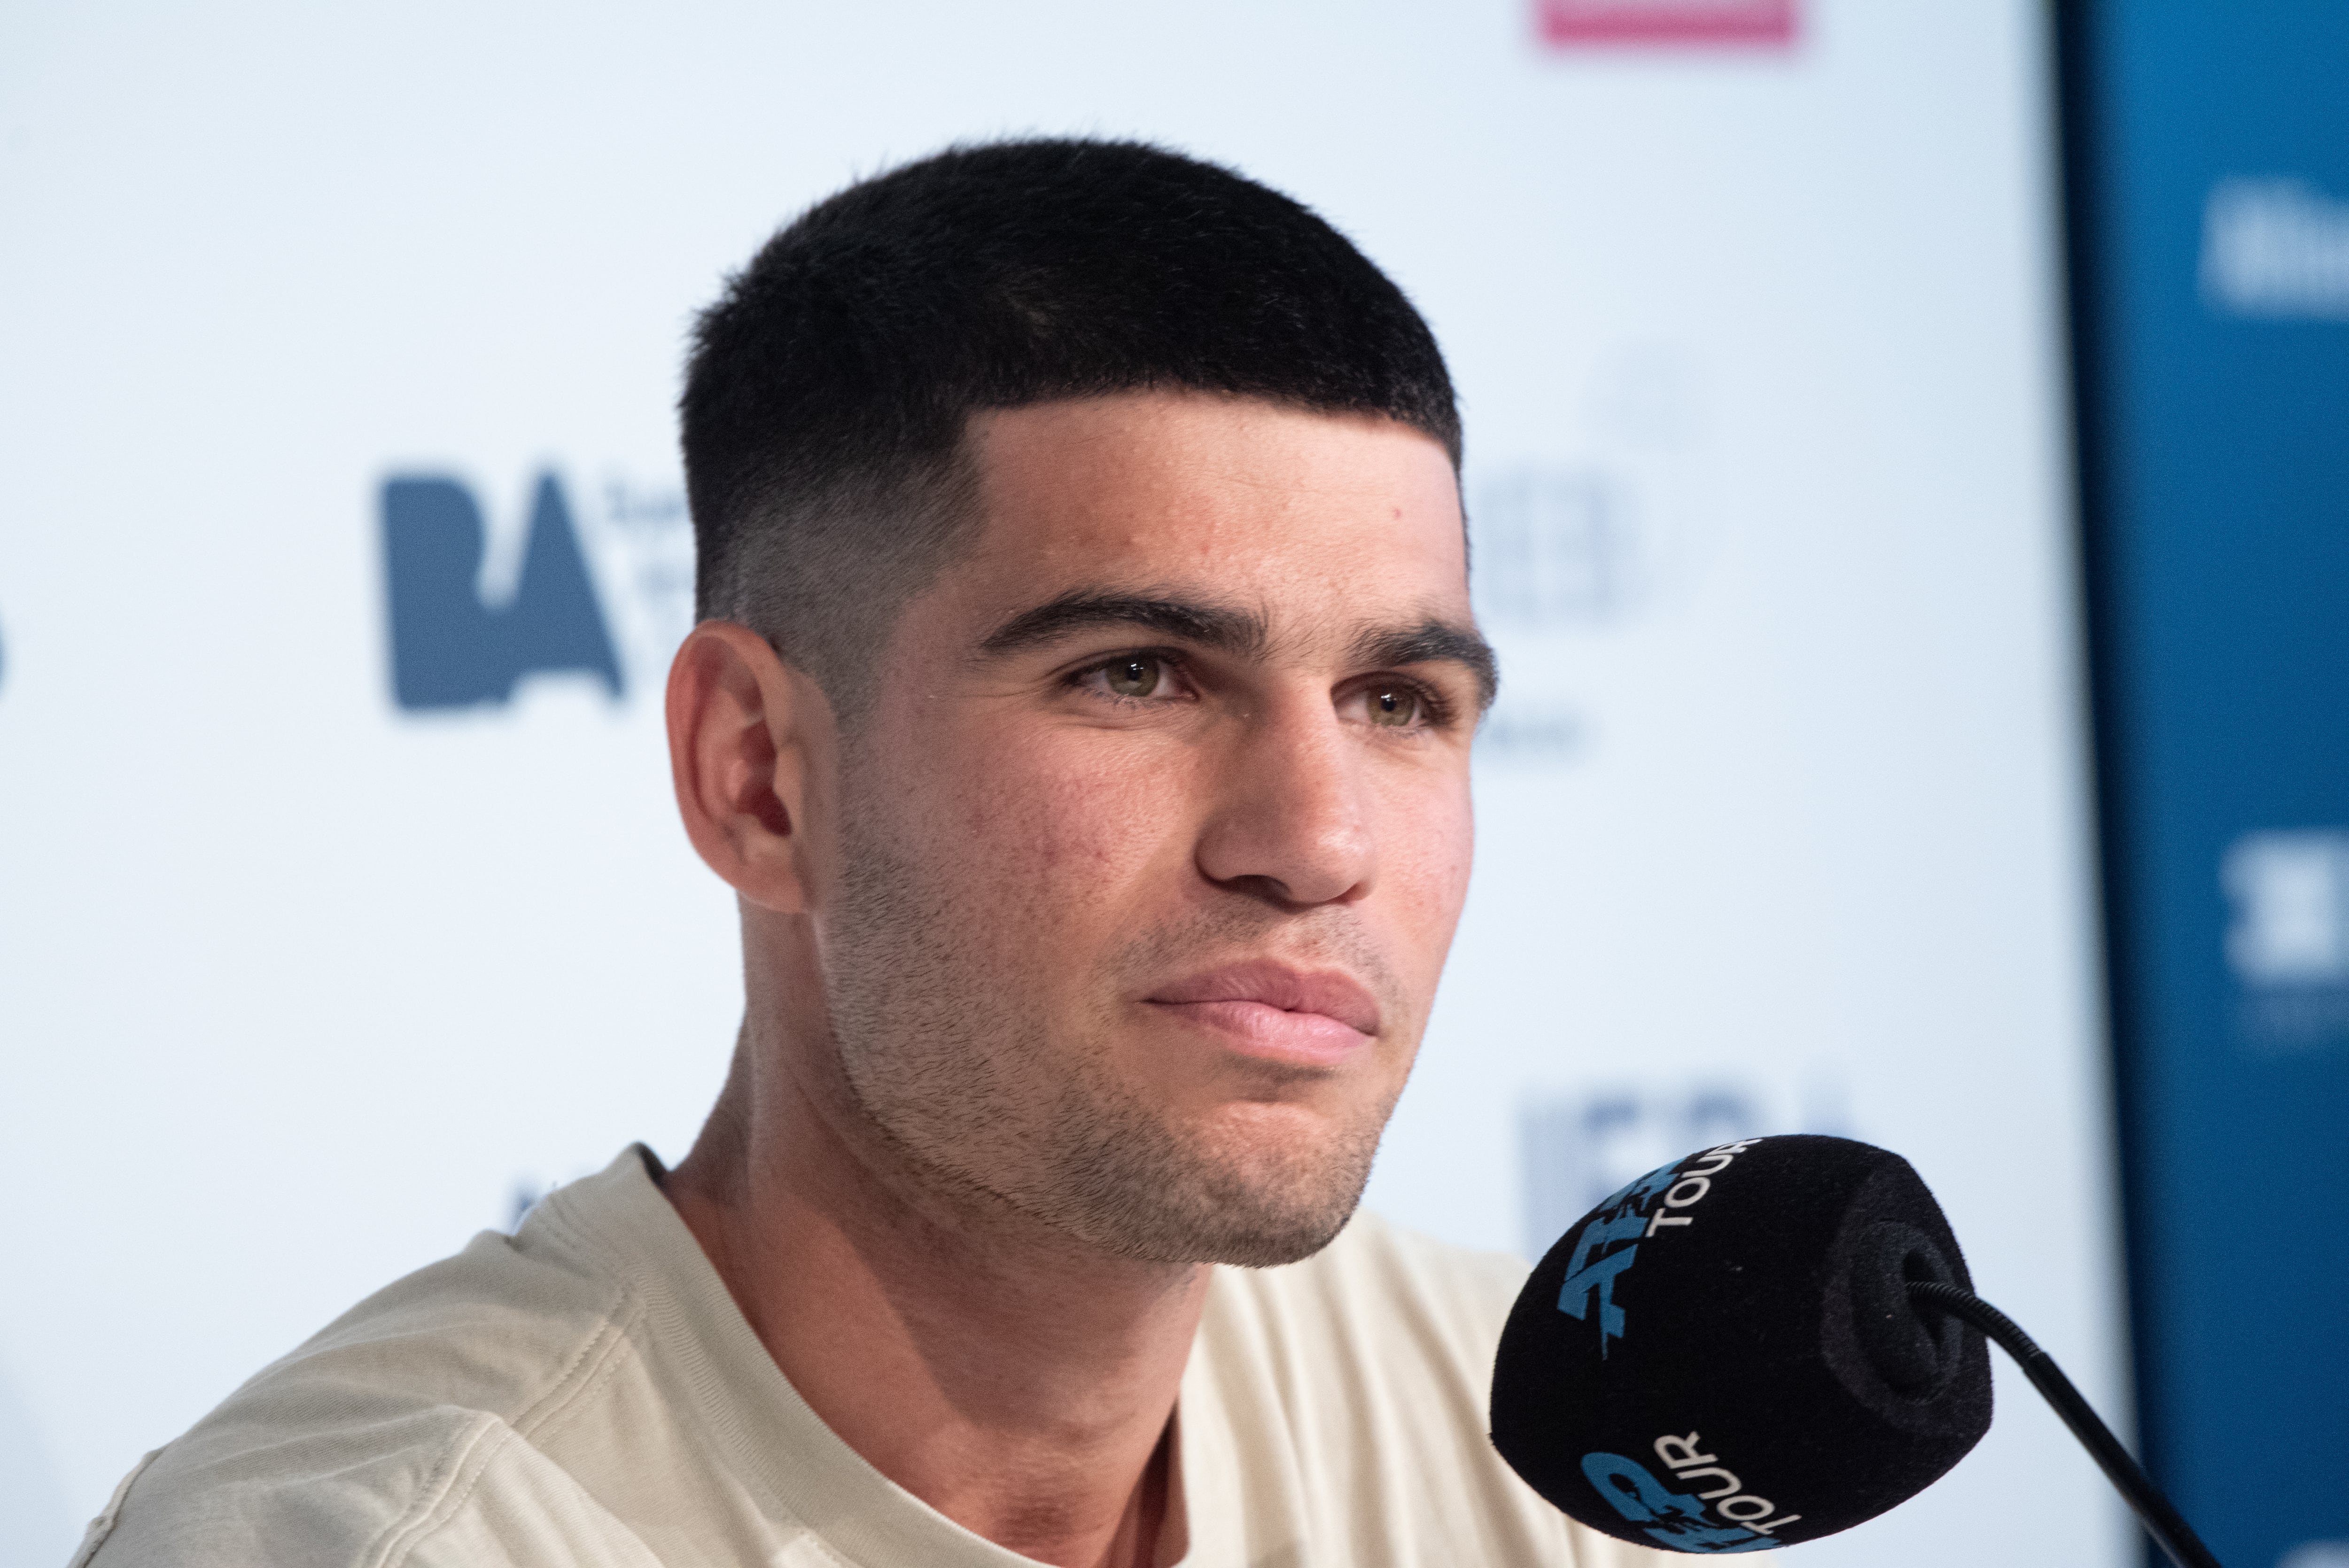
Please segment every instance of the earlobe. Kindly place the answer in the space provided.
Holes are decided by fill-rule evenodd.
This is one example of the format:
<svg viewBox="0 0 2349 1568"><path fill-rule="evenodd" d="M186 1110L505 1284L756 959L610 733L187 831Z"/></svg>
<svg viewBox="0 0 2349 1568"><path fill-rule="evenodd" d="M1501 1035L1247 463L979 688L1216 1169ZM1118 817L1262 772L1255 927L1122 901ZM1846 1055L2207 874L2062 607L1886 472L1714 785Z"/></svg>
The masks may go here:
<svg viewBox="0 0 2349 1568"><path fill-rule="evenodd" d="M749 902L778 913L802 913L809 906L812 815L817 805L810 789L830 760L831 714L821 691L805 676L785 665L758 634L732 622L709 621L698 625L681 645L670 670L665 707L674 786L687 834L704 861Z"/></svg>

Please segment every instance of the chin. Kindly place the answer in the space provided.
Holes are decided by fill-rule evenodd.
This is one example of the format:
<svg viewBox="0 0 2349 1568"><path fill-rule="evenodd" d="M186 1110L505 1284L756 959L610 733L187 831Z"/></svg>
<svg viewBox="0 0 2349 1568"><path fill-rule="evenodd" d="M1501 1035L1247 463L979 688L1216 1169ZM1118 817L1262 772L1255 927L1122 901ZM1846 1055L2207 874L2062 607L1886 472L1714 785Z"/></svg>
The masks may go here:
<svg viewBox="0 0 2349 1568"><path fill-rule="evenodd" d="M1360 1202L1383 1117L1365 1127L1332 1128L1327 1119L1292 1105L1230 1107L1211 1124L1130 1144L1079 1172L1061 1191L1078 1199L1066 1212L1075 1231L1109 1251L1144 1261L1266 1267L1297 1262L1322 1249L1343 1229Z"/></svg>

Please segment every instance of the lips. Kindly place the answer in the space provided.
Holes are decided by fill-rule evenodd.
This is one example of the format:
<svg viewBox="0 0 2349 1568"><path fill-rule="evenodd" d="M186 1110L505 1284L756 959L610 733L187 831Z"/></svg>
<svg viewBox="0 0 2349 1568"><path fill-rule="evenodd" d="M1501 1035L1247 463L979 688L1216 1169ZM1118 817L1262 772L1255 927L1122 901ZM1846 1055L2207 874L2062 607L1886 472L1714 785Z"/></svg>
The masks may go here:
<svg viewBox="0 0 2349 1568"><path fill-rule="evenodd" d="M1223 1037L1224 1044L1245 1054L1314 1066L1334 1066L1372 1045L1381 1016L1377 1001L1364 986L1340 972L1303 972L1269 962L1252 962L1216 968L1156 989L1144 1002Z"/></svg>

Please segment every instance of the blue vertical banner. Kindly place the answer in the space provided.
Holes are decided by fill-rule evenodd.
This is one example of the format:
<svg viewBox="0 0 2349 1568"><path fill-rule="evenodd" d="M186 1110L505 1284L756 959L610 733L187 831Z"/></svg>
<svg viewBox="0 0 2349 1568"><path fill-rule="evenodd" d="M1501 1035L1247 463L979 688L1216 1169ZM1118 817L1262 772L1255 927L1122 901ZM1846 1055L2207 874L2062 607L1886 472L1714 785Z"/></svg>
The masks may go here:
<svg viewBox="0 0 2349 1568"><path fill-rule="evenodd" d="M2086 552L2096 667L2101 804L2141 1432L2151 1469L2230 1568L2349 1563L2349 7L2241 0L2110 0L2062 8Z"/></svg>

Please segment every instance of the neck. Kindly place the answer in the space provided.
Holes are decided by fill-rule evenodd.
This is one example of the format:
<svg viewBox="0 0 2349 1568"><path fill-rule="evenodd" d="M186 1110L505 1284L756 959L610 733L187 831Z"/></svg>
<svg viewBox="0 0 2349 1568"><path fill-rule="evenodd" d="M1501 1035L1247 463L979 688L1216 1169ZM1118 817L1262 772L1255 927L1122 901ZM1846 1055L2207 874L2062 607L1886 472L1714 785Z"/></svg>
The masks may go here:
<svg viewBox="0 0 2349 1568"><path fill-rule="evenodd" d="M1207 1269L1112 1258L1048 1229L995 1200L924 1178L861 1112L840 1073L812 975L787 962L776 985L751 980L749 1009L730 1081L708 1128L664 1187L780 1368L833 1431L885 1475L964 1527L1017 1553L1063 1568L1146 1568L1157 1559L1171 1486L1173 1408L1207 1286Z"/></svg>

